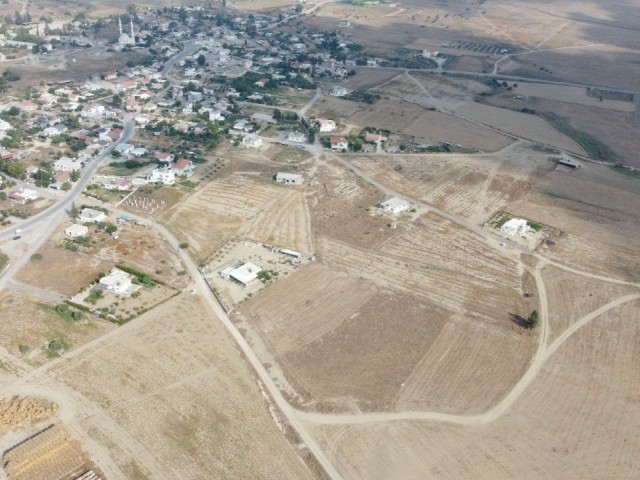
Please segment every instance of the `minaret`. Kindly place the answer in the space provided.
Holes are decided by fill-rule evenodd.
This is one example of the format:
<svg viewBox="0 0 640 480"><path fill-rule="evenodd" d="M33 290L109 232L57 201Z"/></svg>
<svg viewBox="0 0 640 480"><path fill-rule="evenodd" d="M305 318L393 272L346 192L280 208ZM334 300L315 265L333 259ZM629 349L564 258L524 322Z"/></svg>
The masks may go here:
<svg viewBox="0 0 640 480"><path fill-rule="evenodd" d="M120 36L121 36L123 32L122 27L121 19L119 17L118 21L119 19L119 30Z"/></svg>
<svg viewBox="0 0 640 480"><path fill-rule="evenodd" d="M134 43L135 43L134 29L132 19L130 19L130 23L131 37L131 42Z"/></svg>

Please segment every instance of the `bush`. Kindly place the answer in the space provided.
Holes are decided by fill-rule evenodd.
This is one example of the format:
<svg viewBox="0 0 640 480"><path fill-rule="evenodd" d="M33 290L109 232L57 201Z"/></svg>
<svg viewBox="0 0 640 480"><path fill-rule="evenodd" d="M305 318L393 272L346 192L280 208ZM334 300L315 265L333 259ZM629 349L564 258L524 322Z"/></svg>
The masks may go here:
<svg viewBox="0 0 640 480"><path fill-rule="evenodd" d="M25 345L19 345L19 347L18 347L21 354L26 354L29 350L29 346Z"/></svg>
<svg viewBox="0 0 640 480"><path fill-rule="evenodd" d="M83 317L83 313L79 311L75 311L72 313L72 317L75 322L80 321Z"/></svg>
<svg viewBox="0 0 640 480"><path fill-rule="evenodd" d="M187 242L183 242L179 244L179 248L182 249L187 249L189 245Z"/></svg>
<svg viewBox="0 0 640 480"><path fill-rule="evenodd" d="M65 303L64 303L57 305L55 308L57 312L64 313L68 311L69 309L68 305Z"/></svg>
<svg viewBox="0 0 640 480"><path fill-rule="evenodd" d="M539 321L539 317L538 313L535 309L529 316L526 320L527 328L531 329L535 328L538 325Z"/></svg>
<svg viewBox="0 0 640 480"><path fill-rule="evenodd" d="M42 254L38 253L33 253L35 254L31 255L30 260L33 262L41 261L43 258Z"/></svg>

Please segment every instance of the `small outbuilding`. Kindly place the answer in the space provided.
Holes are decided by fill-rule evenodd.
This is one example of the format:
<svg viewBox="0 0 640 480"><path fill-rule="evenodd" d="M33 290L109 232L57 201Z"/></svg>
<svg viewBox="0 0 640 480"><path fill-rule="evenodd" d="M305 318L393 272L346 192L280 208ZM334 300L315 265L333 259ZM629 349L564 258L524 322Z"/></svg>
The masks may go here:
<svg viewBox="0 0 640 480"><path fill-rule="evenodd" d="M302 175L282 172L278 172L276 175L276 182L287 185L302 185L304 182L304 178Z"/></svg>

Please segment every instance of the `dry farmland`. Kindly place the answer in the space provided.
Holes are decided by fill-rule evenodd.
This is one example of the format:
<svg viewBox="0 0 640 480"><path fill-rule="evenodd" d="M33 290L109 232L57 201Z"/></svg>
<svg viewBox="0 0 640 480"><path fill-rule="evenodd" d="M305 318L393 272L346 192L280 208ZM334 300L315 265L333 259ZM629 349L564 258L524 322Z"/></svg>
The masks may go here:
<svg viewBox="0 0 640 480"><path fill-rule="evenodd" d="M637 432L640 425L640 408L635 387L640 381L637 368L640 303L636 300L625 303L604 313L573 334L548 357L538 376L508 413L491 423L483 423L481 415L474 426L457 425L454 418L443 423L428 421L404 421L354 425L345 419L344 423L317 427L317 435L345 479L384 479L391 478L422 479L427 472L432 478L524 478L529 479L565 477L596 478L634 478L640 474L637 452L640 442ZM463 450L465 455L451 454ZM430 453L417 456L416 451Z"/></svg>
<svg viewBox="0 0 640 480"><path fill-rule="evenodd" d="M266 242L307 252L313 251L313 244L310 233L309 216L306 198L302 192L273 184L270 180L242 175L233 175L206 184L163 215L162 220L177 236L181 240L187 241L197 257L203 259L208 258L230 239L240 234L254 240Z"/></svg>
<svg viewBox="0 0 640 480"><path fill-rule="evenodd" d="M443 113L432 111L427 111L415 105L385 100L380 100L365 110L352 115L347 119L347 123L363 126L370 126L403 133L415 137L417 142L436 143L446 142L456 145L487 151L498 151L513 142L511 138L484 126Z"/></svg>
<svg viewBox="0 0 640 480"><path fill-rule="evenodd" d="M462 154L446 155L439 154L423 155L398 155L391 158L369 156L365 158L356 158L353 162L357 168L401 193L423 201L480 224L485 222L497 211L505 208L516 200L525 197L533 184L543 175L555 166L548 160L548 156L517 144L495 155L466 155Z"/></svg>
<svg viewBox="0 0 640 480"><path fill-rule="evenodd" d="M263 478L301 479L312 478L305 466L279 430L271 417L256 383L219 322L208 313L200 297L182 294L129 324L127 334L109 338L108 348L98 348L83 352L80 358L68 362L56 369L56 375L93 402L117 424L117 428L106 428L97 416L88 420L87 430L92 423L109 440L100 442L109 448L113 459L122 470L130 471L133 460L145 461L161 474L187 479L216 478ZM140 478L159 478L154 474L138 466L143 474ZM131 448L138 453L139 458L131 458Z"/></svg>
<svg viewBox="0 0 640 480"><path fill-rule="evenodd" d="M491 106L473 102L469 102L456 110L456 114L468 119L475 121L507 133L521 137L539 143L583 155L587 153L576 142L555 130L552 126L542 119L534 115L502 109Z"/></svg>

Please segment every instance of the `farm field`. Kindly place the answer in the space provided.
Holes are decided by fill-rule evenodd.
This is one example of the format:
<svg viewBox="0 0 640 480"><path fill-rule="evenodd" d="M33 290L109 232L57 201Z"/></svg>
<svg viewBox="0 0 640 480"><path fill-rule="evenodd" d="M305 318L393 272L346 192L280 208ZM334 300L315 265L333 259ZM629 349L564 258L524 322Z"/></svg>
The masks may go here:
<svg viewBox="0 0 640 480"><path fill-rule="evenodd" d="M635 433L640 425L640 409L634 391L640 380L636 367L638 359L637 341L640 303L636 300L626 302L603 313L570 336L550 354L537 377L509 412L491 423L482 422L482 415L469 427L454 422L403 421L355 424L336 418L335 424L314 427L320 440L345 479L423 478L427 472L433 478L548 478L577 476L590 479L606 477L633 478L640 472L636 451L640 446L640 441ZM416 450L431 453L427 455L415 455ZM465 456L451 454L464 449ZM531 448L537 452L535 458L528 453Z"/></svg>
<svg viewBox="0 0 640 480"><path fill-rule="evenodd" d="M183 479L218 478L262 478L303 479L313 477L277 427L249 370L241 359L220 323L211 317L198 297L183 294L139 318L135 324L129 324L128 334L109 339L108 348L94 348L56 368L54 373L103 411L118 427L106 429L97 418L87 420L109 440L102 441L119 467L127 472L134 460L127 446L135 445L139 455L143 452L149 463L160 471ZM139 466L139 478L156 478L152 473Z"/></svg>
<svg viewBox="0 0 640 480"><path fill-rule="evenodd" d="M456 110L456 114L463 117L520 137L539 143L583 155L587 154L585 150L573 140L559 132L544 120L534 115L498 108L488 105L473 102L469 102Z"/></svg>
<svg viewBox="0 0 640 480"><path fill-rule="evenodd" d="M163 214L160 220L182 240L187 241L197 258L205 259L209 257L229 240L238 235L251 239L270 243L311 253L313 247L309 223L309 215L305 197L302 192L277 185L264 178L255 179L248 175L233 175L207 183L178 204Z"/></svg>
<svg viewBox="0 0 640 480"><path fill-rule="evenodd" d="M352 161L357 168L401 193L441 208L479 224L485 223L496 211L505 209L517 199L526 197L532 185L538 182L544 174L554 168L553 163L548 160L548 156L519 144L514 145L494 155L437 154L423 155L410 155L356 157Z"/></svg>
<svg viewBox="0 0 640 480"><path fill-rule="evenodd" d="M445 411L480 411L498 399L522 374L533 353L534 337L527 334L510 319L510 315L522 315L535 306L535 301L522 296L525 280L516 264L507 257L501 258L481 242L446 222L427 216L412 227L404 227L388 240L374 247L358 247L324 237L318 238L318 256L321 263L307 267L272 286L243 304L238 315L258 331L269 352L268 358L276 361L296 394L298 403L325 411L341 411L409 408L413 409L442 407ZM478 385L470 380L484 371L490 371L495 382ZM454 385L449 381L452 376L470 379ZM509 358L508 365L495 362L498 357ZM495 347L491 354L484 348L488 343ZM449 349L451 344L459 345L459 349Z"/></svg>
<svg viewBox="0 0 640 480"><path fill-rule="evenodd" d="M444 142L485 151L498 151L512 143L512 139L488 128L444 113L429 111L414 105L385 100L381 100L367 109L351 115L345 122L361 126L369 126L403 133L415 137L417 141L437 144Z"/></svg>
<svg viewBox="0 0 640 480"><path fill-rule="evenodd" d="M506 96L513 96L513 93L527 97L533 97L546 100L551 100L554 102L559 102L575 104L625 112L634 112L635 108L634 103L629 101L609 99L604 98L601 102L598 96L588 96L585 88L568 86L554 85L547 85L524 82L518 84L517 92L508 92L511 94Z"/></svg>

